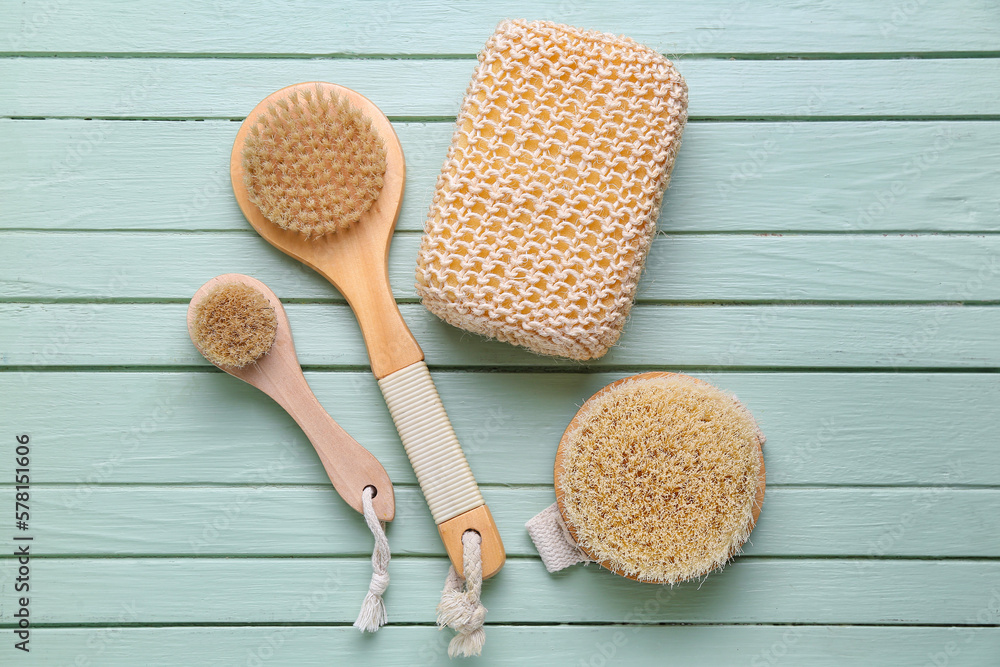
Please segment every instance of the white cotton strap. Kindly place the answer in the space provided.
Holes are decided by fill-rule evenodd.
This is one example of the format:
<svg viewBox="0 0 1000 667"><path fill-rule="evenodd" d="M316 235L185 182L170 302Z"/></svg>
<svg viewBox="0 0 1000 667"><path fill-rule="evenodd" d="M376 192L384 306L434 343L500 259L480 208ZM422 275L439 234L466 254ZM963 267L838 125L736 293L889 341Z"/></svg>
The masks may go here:
<svg viewBox="0 0 1000 667"><path fill-rule="evenodd" d="M590 560L573 539L562 518L557 504L554 503L529 520L525 525L531 538L537 549L547 570L552 573L581 562L590 562Z"/></svg>
<svg viewBox="0 0 1000 667"><path fill-rule="evenodd" d="M421 361L383 377L378 383L435 522L438 524L485 504L425 363Z"/></svg>
<svg viewBox="0 0 1000 667"><path fill-rule="evenodd" d="M373 572L369 588L354 626L364 632L374 632L387 623L387 613L382 597L389 583L388 565L391 556L387 538L382 524L377 518L372 501L375 494L375 487L367 486L362 493L362 503L365 520L374 537L374 548L371 561Z"/></svg>
<svg viewBox="0 0 1000 667"><path fill-rule="evenodd" d="M476 531L468 530L462 536L464 581L458 574L454 567L450 568L440 603L437 608L437 623L440 629L446 626L451 627L458 634L449 642L448 655L453 658L457 656L470 657L480 655L485 641L485 632L483 626L487 610L480 601L483 578L481 548L481 536Z"/></svg>

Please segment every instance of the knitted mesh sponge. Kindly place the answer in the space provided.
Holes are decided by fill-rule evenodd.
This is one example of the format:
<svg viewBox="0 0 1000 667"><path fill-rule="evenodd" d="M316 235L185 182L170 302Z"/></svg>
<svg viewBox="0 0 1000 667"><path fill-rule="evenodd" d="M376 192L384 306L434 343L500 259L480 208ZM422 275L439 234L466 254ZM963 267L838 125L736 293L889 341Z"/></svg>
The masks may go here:
<svg viewBox="0 0 1000 667"><path fill-rule="evenodd" d="M637 283L652 238L664 188L668 182L687 113L687 85L668 59L629 39L552 23L517 20L502 23L479 55L479 63L468 88L425 226L416 273L417 290L427 308L452 325L547 354L583 360L602 356L619 338L634 297Z"/></svg>
<svg viewBox="0 0 1000 667"><path fill-rule="evenodd" d="M765 440L751 414L734 397L702 381L680 374L648 373L613 383L587 401L565 432L557 456L555 479L559 510L577 545L592 559L619 574L642 581L673 583L704 575L724 565L737 552L749 536L763 500L764 476L761 446Z"/></svg>

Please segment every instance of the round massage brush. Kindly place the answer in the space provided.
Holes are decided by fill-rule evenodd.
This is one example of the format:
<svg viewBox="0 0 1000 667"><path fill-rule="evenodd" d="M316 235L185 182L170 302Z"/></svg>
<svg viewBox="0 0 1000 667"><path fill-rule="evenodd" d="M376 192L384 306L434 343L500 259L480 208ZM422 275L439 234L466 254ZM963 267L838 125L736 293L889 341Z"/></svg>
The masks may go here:
<svg viewBox="0 0 1000 667"><path fill-rule="evenodd" d="M352 508L363 514L376 542L373 564L375 572L356 627L372 632L385 623L385 611L380 597L388 582L386 567L389 557L388 543L380 523L394 519L394 491L386 471L374 456L341 428L323 408L307 384L296 355L288 319L279 299L261 282L242 274L226 274L212 279L199 288L190 302L187 317L189 334L195 346L213 365L261 390L281 405L303 430L313 445L335 489Z"/></svg>
<svg viewBox="0 0 1000 667"><path fill-rule="evenodd" d="M557 504L528 522L528 529L550 572L580 561L595 561L616 574L639 581L671 584L702 576L725 565L743 547L759 515L765 491L765 470L761 446L765 441L752 416L734 397L701 380L674 373L647 373L615 381L587 400L563 434L553 470Z"/></svg>
<svg viewBox="0 0 1000 667"><path fill-rule="evenodd" d="M455 571L464 578L466 559L481 565L472 569L486 579L501 569L505 556L499 533L485 504L423 360L424 355L398 310L388 281L388 251L404 191L405 166L402 147L388 119L370 100L351 90L334 84L313 82L289 86L267 97L251 111L237 134L231 157L231 179L236 199L253 228L271 244L319 272L344 295L359 321L371 364ZM476 533L478 538L468 539L467 532Z"/></svg>

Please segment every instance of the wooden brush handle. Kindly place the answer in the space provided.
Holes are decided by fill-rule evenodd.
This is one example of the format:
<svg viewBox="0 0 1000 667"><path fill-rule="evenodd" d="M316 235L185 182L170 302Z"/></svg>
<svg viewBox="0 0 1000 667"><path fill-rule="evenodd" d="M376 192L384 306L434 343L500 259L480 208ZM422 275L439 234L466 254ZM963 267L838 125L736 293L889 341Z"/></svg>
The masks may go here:
<svg viewBox="0 0 1000 667"><path fill-rule="evenodd" d="M468 530L478 531L482 539L483 577L492 576L504 565L505 557L502 541L491 514L486 506L425 363L420 360L379 380L379 384L416 476L453 565L463 577L462 534Z"/></svg>
<svg viewBox="0 0 1000 667"><path fill-rule="evenodd" d="M354 312L363 335L372 371L378 380L424 359L423 352L401 315L390 286L384 256L372 252L369 246L361 246L354 256L362 258L355 267L355 275L350 279L344 279L342 275L345 270L343 264L337 266L341 276L325 265L318 268L319 272L338 288L345 297Z"/></svg>
<svg viewBox="0 0 1000 667"><path fill-rule="evenodd" d="M273 392L271 396L281 404L301 428L315 449L332 484L341 496L358 512L363 512L361 497L366 486L373 486L377 493L372 503L380 520L391 521L394 517L393 488L384 469L375 457L343 429L325 410L307 386L295 387L292 383Z"/></svg>
<svg viewBox="0 0 1000 667"><path fill-rule="evenodd" d="M497 527L485 503L426 366L423 353L402 317L392 293L386 266L386 240L375 238L374 225L367 229L360 225L336 236L328 251L344 254L335 261L317 262L314 267L342 292L357 317L365 342L372 370L377 379L450 559L459 574L463 574L462 533L473 530L480 534L484 578L489 578L501 569L505 561L504 549Z"/></svg>

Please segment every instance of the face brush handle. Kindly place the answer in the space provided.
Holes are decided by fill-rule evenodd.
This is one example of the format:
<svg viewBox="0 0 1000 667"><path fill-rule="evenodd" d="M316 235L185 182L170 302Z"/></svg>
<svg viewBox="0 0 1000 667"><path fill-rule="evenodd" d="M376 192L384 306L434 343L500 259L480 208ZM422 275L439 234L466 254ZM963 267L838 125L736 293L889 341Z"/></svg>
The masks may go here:
<svg viewBox="0 0 1000 667"><path fill-rule="evenodd" d="M392 520L394 513L393 488L384 469L375 457L351 436L327 413L302 377L300 382L289 381L286 385L269 387L269 395L281 405L296 422L312 444L333 486L344 499L356 510L363 513L360 496L366 486L373 486L375 490L374 504L380 520ZM385 503L379 503L377 499L382 495L386 495Z"/></svg>
<svg viewBox="0 0 1000 667"><path fill-rule="evenodd" d="M425 363L420 360L379 380L379 385L447 551L457 572L463 576L462 535L468 530L476 530L482 539L483 576L488 577L500 570L505 560L504 548L494 521L482 497Z"/></svg>

